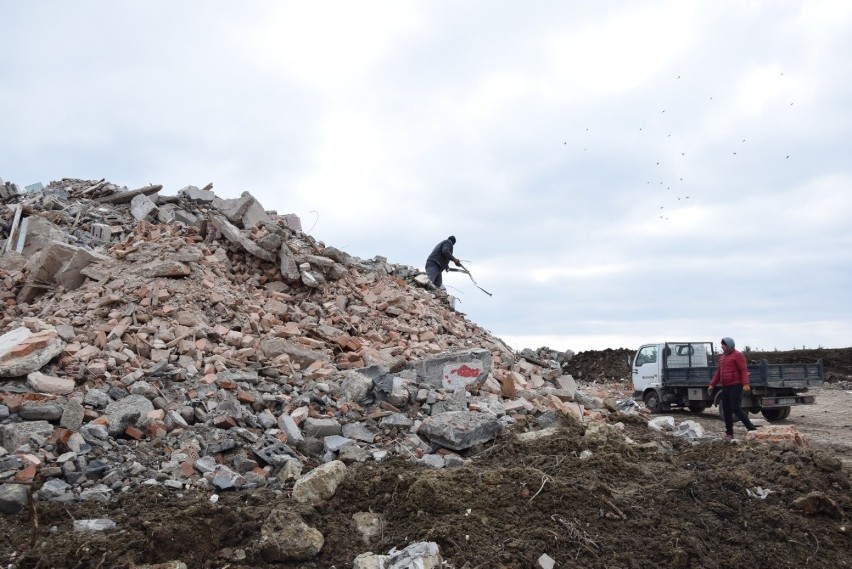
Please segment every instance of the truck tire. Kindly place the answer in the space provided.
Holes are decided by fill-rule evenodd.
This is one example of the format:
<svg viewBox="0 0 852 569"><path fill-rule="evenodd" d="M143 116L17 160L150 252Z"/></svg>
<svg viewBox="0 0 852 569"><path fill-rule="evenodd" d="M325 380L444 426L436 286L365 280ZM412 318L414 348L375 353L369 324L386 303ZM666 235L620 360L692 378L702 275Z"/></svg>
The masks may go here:
<svg viewBox="0 0 852 569"><path fill-rule="evenodd" d="M763 409L761 412L765 419L771 422L779 421L785 419L789 416L790 412L790 407L780 407L782 408Z"/></svg>
<svg viewBox="0 0 852 569"><path fill-rule="evenodd" d="M703 402L690 402L688 405L689 410L694 413L701 413L706 409L708 405Z"/></svg>
<svg viewBox="0 0 852 569"><path fill-rule="evenodd" d="M643 399L645 404L645 407L653 414L659 413L662 409L662 403L660 397L658 393L652 389L645 394Z"/></svg>

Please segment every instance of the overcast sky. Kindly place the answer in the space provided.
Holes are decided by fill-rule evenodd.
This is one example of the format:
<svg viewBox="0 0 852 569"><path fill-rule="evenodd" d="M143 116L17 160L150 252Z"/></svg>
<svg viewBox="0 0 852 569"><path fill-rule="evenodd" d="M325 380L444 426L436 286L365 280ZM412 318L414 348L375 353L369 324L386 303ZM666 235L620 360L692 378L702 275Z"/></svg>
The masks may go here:
<svg viewBox="0 0 852 569"><path fill-rule="evenodd" d="M131 189L150 183L164 184L164 195L211 182L220 198L251 192L267 209L298 214L311 236L364 259L376 256L422 269L431 247L452 233L457 239L456 252L491 298L475 288L465 274L444 275L461 312L516 348L595 349L628 347L661 340L718 340L725 335L757 350L852 346L852 3L847 0L768 1L550 1L114 2L0 2L0 177L23 185L67 178L106 179Z"/></svg>

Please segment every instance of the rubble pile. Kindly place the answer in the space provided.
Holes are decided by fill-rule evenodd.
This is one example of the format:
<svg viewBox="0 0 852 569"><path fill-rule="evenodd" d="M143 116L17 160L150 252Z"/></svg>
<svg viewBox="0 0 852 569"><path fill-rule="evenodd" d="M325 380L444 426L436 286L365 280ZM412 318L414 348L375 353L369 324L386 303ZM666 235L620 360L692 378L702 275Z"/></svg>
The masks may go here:
<svg viewBox="0 0 852 569"><path fill-rule="evenodd" d="M173 196L163 196L159 184L131 191L103 181L65 179L24 192L1 180L0 212L10 235L0 243L3 312L0 318L0 481L43 481L35 498L55 501L104 500L145 483L176 489L280 488L299 478L303 469L321 463L381 460L396 454L435 468L461 464L520 415L602 416L610 412L602 400L582 394L557 362L518 357L504 343L454 310L452 298L433 288L422 271L377 257L363 261L303 233L298 216L268 211L247 191L235 199L219 199L210 188L185 187Z"/></svg>

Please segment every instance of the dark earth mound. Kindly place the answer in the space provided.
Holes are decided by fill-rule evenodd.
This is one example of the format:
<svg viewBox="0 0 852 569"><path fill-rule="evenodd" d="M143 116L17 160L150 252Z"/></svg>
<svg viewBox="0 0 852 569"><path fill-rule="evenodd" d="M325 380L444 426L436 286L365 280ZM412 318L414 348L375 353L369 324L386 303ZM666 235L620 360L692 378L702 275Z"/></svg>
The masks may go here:
<svg viewBox="0 0 852 569"><path fill-rule="evenodd" d="M596 351L587 351L578 353L563 366L564 370L578 380L603 382L622 381L630 381L631 368L627 361L633 358L635 350L622 348ZM764 360L771 364L778 363L810 363L822 360L824 366L826 382L852 381L852 348L828 349L820 349L760 352L749 350L745 354L749 363L759 363Z"/></svg>

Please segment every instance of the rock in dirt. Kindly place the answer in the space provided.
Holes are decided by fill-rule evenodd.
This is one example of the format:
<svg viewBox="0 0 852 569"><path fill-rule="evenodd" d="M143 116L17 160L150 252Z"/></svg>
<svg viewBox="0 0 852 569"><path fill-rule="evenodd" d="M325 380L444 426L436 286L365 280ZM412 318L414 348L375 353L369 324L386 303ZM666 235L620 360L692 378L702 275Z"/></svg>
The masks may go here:
<svg viewBox="0 0 852 569"><path fill-rule="evenodd" d="M292 561L308 560L316 556L321 550L324 544L324 537L318 530L307 525L298 514L279 510L272 512L261 528L261 537L257 545L260 557L266 562L277 563Z"/></svg>
<svg viewBox="0 0 852 569"><path fill-rule="evenodd" d="M831 499L822 492L818 491L813 491L807 495L793 501L790 506L796 510L800 510L809 515L824 515L838 519L842 518L843 513L840 507Z"/></svg>
<svg viewBox="0 0 852 569"><path fill-rule="evenodd" d="M294 485L292 493L293 499L301 503L318 504L331 498L346 475L347 467L342 461L336 460L320 466L298 479Z"/></svg>

